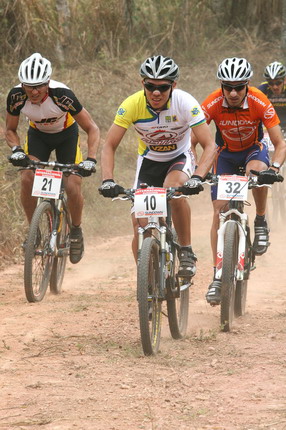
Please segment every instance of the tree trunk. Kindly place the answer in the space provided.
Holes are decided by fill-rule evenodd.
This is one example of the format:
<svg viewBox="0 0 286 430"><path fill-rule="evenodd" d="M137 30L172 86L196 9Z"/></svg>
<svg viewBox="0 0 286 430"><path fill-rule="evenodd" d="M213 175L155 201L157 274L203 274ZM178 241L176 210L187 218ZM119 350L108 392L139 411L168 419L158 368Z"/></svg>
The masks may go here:
<svg viewBox="0 0 286 430"><path fill-rule="evenodd" d="M65 58L64 52L70 35L70 10L68 0L56 0L56 7L58 14L58 24L61 31L56 43L56 50L57 56L60 62L64 62Z"/></svg>

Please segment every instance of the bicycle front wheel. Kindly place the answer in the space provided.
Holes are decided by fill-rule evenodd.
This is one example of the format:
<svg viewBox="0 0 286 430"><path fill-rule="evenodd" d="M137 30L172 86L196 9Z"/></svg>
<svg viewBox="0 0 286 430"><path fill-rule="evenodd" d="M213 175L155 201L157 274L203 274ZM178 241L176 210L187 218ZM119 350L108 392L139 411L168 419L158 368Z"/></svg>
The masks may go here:
<svg viewBox="0 0 286 430"><path fill-rule="evenodd" d="M50 290L52 294L60 294L62 290L62 285L64 277L67 258L69 254L70 242L69 236L70 232L70 229L68 221L68 213L64 210L61 215L57 238L57 254L54 258L52 270L50 280Z"/></svg>
<svg viewBox="0 0 286 430"><path fill-rule="evenodd" d="M190 281L179 278L176 275L179 268L179 260L177 250L174 243L172 244L171 251L173 256L172 269L169 277L167 280L167 308L170 333L174 339L182 339L186 334L188 324L189 304L189 287ZM176 230L172 229L173 237L173 242L178 242Z"/></svg>
<svg viewBox="0 0 286 430"><path fill-rule="evenodd" d="M238 228L235 221L229 221L226 227L225 233L223 257L222 276L221 303L221 327L222 331L226 332L231 330L234 317L235 289L236 291L236 272L238 256Z"/></svg>
<svg viewBox="0 0 286 430"><path fill-rule="evenodd" d="M141 340L143 351L145 355L153 355L157 353L159 348L161 331L161 312L162 302L159 296L159 251L158 246L153 238L148 237L144 239L140 253L137 266L137 295L139 314Z"/></svg>
<svg viewBox="0 0 286 430"><path fill-rule="evenodd" d="M49 247L53 223L53 209L51 205L48 201L43 201L35 210L31 223L25 249L24 276L24 284L26 297L29 302L38 302L42 300L46 292L50 277L54 257L50 252Z"/></svg>
<svg viewBox="0 0 286 430"><path fill-rule="evenodd" d="M237 281L235 295L234 313L235 317L239 317L244 315L245 313L247 293L247 287L251 264L252 257L250 235L249 226L247 226L247 232L245 252L244 263L244 273L243 280Z"/></svg>

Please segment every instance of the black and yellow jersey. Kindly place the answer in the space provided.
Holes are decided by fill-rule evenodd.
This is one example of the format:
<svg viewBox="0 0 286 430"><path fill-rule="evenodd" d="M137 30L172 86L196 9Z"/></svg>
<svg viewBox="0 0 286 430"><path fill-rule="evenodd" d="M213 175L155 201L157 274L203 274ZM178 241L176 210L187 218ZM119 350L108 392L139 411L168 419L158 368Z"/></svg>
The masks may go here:
<svg viewBox="0 0 286 430"><path fill-rule="evenodd" d="M125 99L119 108L115 117L114 123L119 126L126 128L133 124L138 135L139 142L138 151L139 155L155 161L165 162L171 160L190 149L190 128L191 128L206 122L205 117L200 105L195 98L188 93L178 89L174 89L165 109L159 112L154 111L147 102L143 90L137 92Z"/></svg>
<svg viewBox="0 0 286 430"><path fill-rule="evenodd" d="M21 112L29 119L30 126L42 132L49 133L58 133L72 125L76 120L72 117L77 114L82 110L82 106L71 89L62 83L50 79L48 92L43 100L39 103L32 103L28 98L24 90L20 84L13 88L12 88L7 97L7 112L14 116L19 116Z"/></svg>
<svg viewBox="0 0 286 430"><path fill-rule="evenodd" d="M280 120L280 125L283 130L286 131L286 85L284 85L283 91L278 95L274 94L271 89L267 82L263 82L258 88L265 94L271 102L274 107L277 114Z"/></svg>

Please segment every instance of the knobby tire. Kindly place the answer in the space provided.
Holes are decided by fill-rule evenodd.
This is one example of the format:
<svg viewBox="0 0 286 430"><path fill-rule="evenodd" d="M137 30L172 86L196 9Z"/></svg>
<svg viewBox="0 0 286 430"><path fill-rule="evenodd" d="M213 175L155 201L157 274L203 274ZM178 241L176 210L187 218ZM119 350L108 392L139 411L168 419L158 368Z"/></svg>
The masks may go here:
<svg viewBox="0 0 286 430"><path fill-rule="evenodd" d="M173 261L170 275L166 282L167 284L167 309L170 332L174 339L179 339L183 338L186 334L188 324L189 304L189 287L180 292L180 283L182 283L182 279L176 277L179 267L179 260L177 250L174 243L173 243L171 247L171 251L173 255ZM177 232L172 228L173 238L174 242L178 242ZM175 297L177 291L179 293L179 297Z"/></svg>
<svg viewBox="0 0 286 430"><path fill-rule="evenodd" d="M236 272L238 256L238 227L235 221L229 221L226 227L224 241L223 263L222 270L222 279L221 302L221 327L222 331L227 332L231 330L234 317L234 308L236 284Z"/></svg>
<svg viewBox="0 0 286 430"><path fill-rule="evenodd" d="M159 348L161 331L161 312L162 302L159 298L159 249L154 238L148 237L144 239L140 253L137 266L137 294L139 317L141 340L143 351L145 355L153 355L157 353Z"/></svg>
<svg viewBox="0 0 286 430"><path fill-rule="evenodd" d="M44 201L35 209L31 223L25 249L24 276L24 284L26 297L29 302L38 302L42 300L45 295L49 283L53 260L53 256L49 255L49 243L51 235L53 222L53 209L51 205L48 201Z"/></svg>
<svg viewBox="0 0 286 430"><path fill-rule="evenodd" d="M60 220L57 237L57 243L58 255L54 257L53 265L51 274L50 279L50 289L51 293L57 295L61 293L62 289L62 285L64 277L66 265L70 244L69 233L70 235L70 229L68 219L68 214L65 208L60 215Z"/></svg>
<svg viewBox="0 0 286 430"><path fill-rule="evenodd" d="M247 287L250 271L251 261L252 257L251 252L251 248L250 233L248 225L247 228L247 232L245 252L245 263L243 280L237 281L235 294L234 315L235 317L239 317L245 315L246 304L247 292Z"/></svg>

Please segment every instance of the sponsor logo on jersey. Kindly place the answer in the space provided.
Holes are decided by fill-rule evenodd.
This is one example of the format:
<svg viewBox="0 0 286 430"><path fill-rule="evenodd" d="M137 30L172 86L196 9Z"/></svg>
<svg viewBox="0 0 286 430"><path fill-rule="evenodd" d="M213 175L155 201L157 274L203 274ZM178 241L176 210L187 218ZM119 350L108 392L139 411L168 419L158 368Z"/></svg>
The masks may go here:
<svg viewBox="0 0 286 430"><path fill-rule="evenodd" d="M200 109L198 107L194 107L191 111L192 116L196 116L200 113Z"/></svg>
<svg viewBox="0 0 286 430"><path fill-rule="evenodd" d="M266 107L266 103L265 103L260 99L252 94L248 94L247 97L252 99L256 102L260 104L265 107Z"/></svg>
<svg viewBox="0 0 286 430"><path fill-rule="evenodd" d="M209 103L208 102L207 108L209 109L214 105L224 98L224 96L222 95L218 97Z"/></svg>
<svg viewBox="0 0 286 430"><path fill-rule="evenodd" d="M264 118L266 119L270 119L274 117L275 113L275 110L273 106L270 106L266 111L264 114Z"/></svg>
<svg viewBox="0 0 286 430"><path fill-rule="evenodd" d="M228 139L234 141L240 141L247 140L255 131L256 127L252 127L250 126L248 127L240 127L238 132L238 130L237 127L227 130L222 130L222 134Z"/></svg>
<svg viewBox="0 0 286 430"><path fill-rule="evenodd" d="M59 117L56 117L44 118L39 121L32 121L36 124L47 125L51 125L57 122L63 117L67 114L64 114Z"/></svg>
<svg viewBox="0 0 286 430"><path fill-rule="evenodd" d="M168 145L150 145L150 149L157 152L169 152L173 151L177 149L177 145L175 144L170 144Z"/></svg>
<svg viewBox="0 0 286 430"><path fill-rule="evenodd" d="M166 130L156 130L156 131L149 133L147 133L145 137L153 143L159 142L162 141L169 141L174 139L177 137L177 133L175 132L170 131Z"/></svg>
<svg viewBox="0 0 286 430"><path fill-rule="evenodd" d="M245 120L241 119L242 120L221 120L219 123L220 126L237 126L248 125L252 125L256 124L256 121Z"/></svg>
<svg viewBox="0 0 286 430"><path fill-rule="evenodd" d="M73 105L73 100L65 95L61 96L63 97L57 98L59 97L54 97L57 105L60 107L61 107L68 111L73 111L75 112L76 110Z"/></svg>
<svg viewBox="0 0 286 430"><path fill-rule="evenodd" d="M24 103L25 99L27 98L26 94L24 94L20 92L17 93L12 95L11 98L10 111L11 113Z"/></svg>
<svg viewBox="0 0 286 430"><path fill-rule="evenodd" d="M117 112L117 116L118 115L123 117L125 115L126 111L127 110L123 108L121 107L120 107Z"/></svg>

